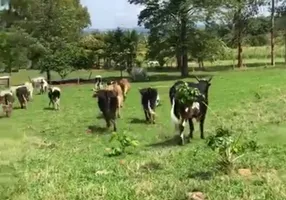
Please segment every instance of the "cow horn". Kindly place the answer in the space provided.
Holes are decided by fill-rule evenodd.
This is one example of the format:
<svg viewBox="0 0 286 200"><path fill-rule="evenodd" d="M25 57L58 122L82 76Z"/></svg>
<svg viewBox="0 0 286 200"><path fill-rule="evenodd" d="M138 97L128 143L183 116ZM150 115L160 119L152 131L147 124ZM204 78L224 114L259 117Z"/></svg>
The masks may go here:
<svg viewBox="0 0 286 200"><path fill-rule="evenodd" d="M195 77L195 78L199 83L200 79L196 76Z"/></svg>
<svg viewBox="0 0 286 200"><path fill-rule="evenodd" d="M211 81L213 77L210 77L208 81L209 83Z"/></svg>

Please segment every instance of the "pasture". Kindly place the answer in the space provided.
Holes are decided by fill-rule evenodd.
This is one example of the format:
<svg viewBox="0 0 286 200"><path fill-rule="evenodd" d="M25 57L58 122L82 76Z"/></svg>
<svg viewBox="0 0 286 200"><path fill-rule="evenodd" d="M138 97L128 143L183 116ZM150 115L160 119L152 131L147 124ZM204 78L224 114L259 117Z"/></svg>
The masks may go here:
<svg viewBox="0 0 286 200"><path fill-rule="evenodd" d="M92 85L66 86L60 86L63 92L61 99L61 111L48 110L48 95L35 95L33 102L29 103L27 110L14 110L11 118L0 118L0 199L40 199L44 200L59 199L106 199L110 200L129 199L171 199L186 199L186 193L197 190L202 192L211 200L265 199L272 200L279 200L286 199L286 193L285 189L286 177L285 165L286 159L286 98L285 69L258 69L244 71L229 71L213 73L214 77L210 89L210 108L207 114L205 128L207 136L214 133L215 129L222 124L228 127L236 134L243 132L243 138L255 140L258 144L258 148L254 151L248 152L239 161L236 167L236 171L242 168L250 169L251 174L246 176L236 173L228 176L216 170L216 154L207 147L204 140L199 139L198 123L195 124L194 140L184 146L178 146L174 140L174 128L171 123L170 116L170 105L168 94L170 86L175 82L174 73L168 73L169 79L140 83L131 83L132 87L122 110L122 118L117 120L118 134L125 132L129 136L139 141L139 147L130 150L128 154L117 157L109 157L105 155L110 147L117 145L109 142L111 131L105 132L102 128L106 126L104 120L98 118L99 112L97 105L97 100L92 98ZM156 109L157 117L157 123L153 125L144 123L144 115L140 102L140 96L138 89L147 86L153 86L158 88L162 105ZM19 74L13 79L14 83L23 82L27 74ZM108 71L108 75L119 75L119 72L113 73ZM188 127L184 132L188 134Z"/></svg>

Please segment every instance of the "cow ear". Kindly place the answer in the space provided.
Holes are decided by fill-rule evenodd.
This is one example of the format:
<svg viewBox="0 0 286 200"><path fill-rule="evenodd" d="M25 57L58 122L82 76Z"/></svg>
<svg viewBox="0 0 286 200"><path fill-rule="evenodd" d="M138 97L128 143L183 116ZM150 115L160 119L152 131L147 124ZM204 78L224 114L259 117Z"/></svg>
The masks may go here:
<svg viewBox="0 0 286 200"><path fill-rule="evenodd" d="M213 77L210 77L208 81L210 83Z"/></svg>

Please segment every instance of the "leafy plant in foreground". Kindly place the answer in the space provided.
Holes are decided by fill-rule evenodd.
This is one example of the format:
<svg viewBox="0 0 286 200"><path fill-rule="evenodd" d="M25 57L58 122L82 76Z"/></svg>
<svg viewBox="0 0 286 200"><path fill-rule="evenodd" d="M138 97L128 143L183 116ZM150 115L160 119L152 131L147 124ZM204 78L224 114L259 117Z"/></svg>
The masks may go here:
<svg viewBox="0 0 286 200"><path fill-rule="evenodd" d="M180 84L176 87L176 91L177 91L175 96L180 102L181 103L187 105L192 105L192 103L199 100L199 98L203 97L204 99L204 95L200 93L200 92L197 88L193 88L189 87L187 82L183 82L185 83Z"/></svg>
<svg viewBox="0 0 286 200"><path fill-rule="evenodd" d="M118 143L119 141L119 147L112 147L112 149L108 156L118 156L123 154L126 153L126 148L129 147L135 147L139 145L139 142L137 140L131 139L131 138L127 136L125 132L121 133L122 134L114 132L111 137L109 141L110 142L114 141L115 139Z"/></svg>
<svg viewBox="0 0 286 200"><path fill-rule="evenodd" d="M233 136L230 130L222 127L220 127L216 129L216 134L209 137L207 141L207 144L211 149L219 154L219 158L218 163L222 170L229 174L233 171L235 164L236 161L243 156L244 156L244 152L248 149L256 150L257 146L256 142L252 140L241 144L239 144L239 142L241 138L241 134L236 138Z"/></svg>

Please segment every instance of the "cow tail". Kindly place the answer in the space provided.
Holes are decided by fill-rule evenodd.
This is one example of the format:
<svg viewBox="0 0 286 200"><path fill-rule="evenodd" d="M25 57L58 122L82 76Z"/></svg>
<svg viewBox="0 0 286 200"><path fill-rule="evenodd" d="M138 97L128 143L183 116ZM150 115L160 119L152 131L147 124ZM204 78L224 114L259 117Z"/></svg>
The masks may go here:
<svg viewBox="0 0 286 200"><path fill-rule="evenodd" d="M6 105L10 104L9 103L9 101L7 95L4 95L5 106Z"/></svg>
<svg viewBox="0 0 286 200"><path fill-rule="evenodd" d="M156 114L152 108L150 107L150 103L148 103L148 108L149 112L153 115L157 115Z"/></svg>
<svg viewBox="0 0 286 200"><path fill-rule="evenodd" d="M172 99L172 104L171 113L170 111L172 121L176 124L180 124L180 120L176 117L174 113L175 109L175 98Z"/></svg>

